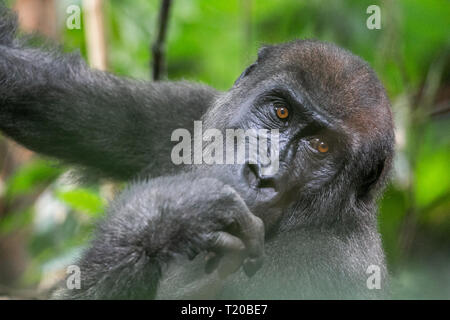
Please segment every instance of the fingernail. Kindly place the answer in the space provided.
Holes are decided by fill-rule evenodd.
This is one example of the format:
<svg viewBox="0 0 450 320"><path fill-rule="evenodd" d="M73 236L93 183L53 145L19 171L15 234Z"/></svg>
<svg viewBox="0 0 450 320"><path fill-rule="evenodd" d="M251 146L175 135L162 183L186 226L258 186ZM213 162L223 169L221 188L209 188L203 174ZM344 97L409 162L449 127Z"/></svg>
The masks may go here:
<svg viewBox="0 0 450 320"><path fill-rule="evenodd" d="M245 273L248 277L252 277L261 267L263 262L263 259L261 258L251 259L253 258L247 258L244 263L243 266L244 271Z"/></svg>
<svg viewBox="0 0 450 320"><path fill-rule="evenodd" d="M220 256L214 254L210 256L207 256L206 259L205 272L206 274L210 274L218 267L220 260Z"/></svg>

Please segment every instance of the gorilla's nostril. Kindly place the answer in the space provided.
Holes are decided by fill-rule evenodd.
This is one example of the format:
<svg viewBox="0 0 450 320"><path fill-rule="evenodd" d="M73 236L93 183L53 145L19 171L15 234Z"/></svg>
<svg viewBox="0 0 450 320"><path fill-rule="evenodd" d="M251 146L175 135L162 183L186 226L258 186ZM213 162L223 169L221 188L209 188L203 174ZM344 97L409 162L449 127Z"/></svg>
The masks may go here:
<svg viewBox="0 0 450 320"><path fill-rule="evenodd" d="M276 182L274 177L270 176L262 176L260 167L258 164L254 164L246 163L246 164L244 168L244 176L246 180L250 187L255 188L271 188L275 190L277 189L276 186Z"/></svg>
<svg viewBox="0 0 450 320"><path fill-rule="evenodd" d="M270 178L261 178L259 181L258 187L261 188L271 188L275 190L276 191L278 191L276 186L276 182L274 178L272 177L268 177Z"/></svg>
<svg viewBox="0 0 450 320"><path fill-rule="evenodd" d="M253 188L257 188L259 184L260 176L259 171L260 173L259 167L257 164L253 164L247 163L245 164L243 173L246 180L249 186Z"/></svg>

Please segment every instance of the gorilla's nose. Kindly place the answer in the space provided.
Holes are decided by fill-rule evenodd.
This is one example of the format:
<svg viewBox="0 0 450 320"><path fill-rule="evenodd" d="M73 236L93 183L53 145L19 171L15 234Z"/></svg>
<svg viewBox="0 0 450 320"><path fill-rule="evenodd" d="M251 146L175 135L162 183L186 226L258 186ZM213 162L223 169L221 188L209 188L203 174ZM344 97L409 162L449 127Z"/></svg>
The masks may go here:
<svg viewBox="0 0 450 320"><path fill-rule="evenodd" d="M277 179L275 175L263 175L262 173L261 166L258 164L249 163L247 162L243 169L243 174L244 178L247 182L250 187L256 189L272 189L276 192L279 192L278 187Z"/></svg>

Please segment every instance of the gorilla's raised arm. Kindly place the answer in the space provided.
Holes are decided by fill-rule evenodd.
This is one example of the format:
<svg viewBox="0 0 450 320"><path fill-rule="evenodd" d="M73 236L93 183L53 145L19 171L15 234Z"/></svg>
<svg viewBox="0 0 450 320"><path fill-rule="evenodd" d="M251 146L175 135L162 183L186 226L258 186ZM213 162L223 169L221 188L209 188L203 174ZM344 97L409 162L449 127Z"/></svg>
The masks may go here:
<svg viewBox="0 0 450 320"><path fill-rule="evenodd" d="M109 73L88 68L82 59L76 54L63 54L25 47L15 39L16 19L0 2L0 129L7 135L32 150L73 163L95 169L100 176L106 176L118 179L128 179L149 165L161 171L172 164L170 160L170 135L173 130L180 127L189 129L211 104L217 91L206 86L184 82L167 82L151 83L116 77Z"/></svg>

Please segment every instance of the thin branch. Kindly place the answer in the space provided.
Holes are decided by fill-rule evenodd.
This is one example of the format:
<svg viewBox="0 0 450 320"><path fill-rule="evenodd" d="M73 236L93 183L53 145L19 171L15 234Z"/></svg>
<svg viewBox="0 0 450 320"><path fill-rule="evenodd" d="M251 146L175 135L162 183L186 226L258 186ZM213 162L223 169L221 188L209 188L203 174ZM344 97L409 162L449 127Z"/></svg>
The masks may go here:
<svg viewBox="0 0 450 320"><path fill-rule="evenodd" d="M91 67L101 70L107 70L107 58L106 41L104 27L103 4L103 0L83 0L84 17L85 25L84 31L87 39L88 55L88 59Z"/></svg>
<svg viewBox="0 0 450 320"><path fill-rule="evenodd" d="M164 75L165 71L165 42L169 15L171 0L161 0L161 6L159 15L158 26L158 34L156 40L152 46L153 62L153 80L156 81L160 79Z"/></svg>

